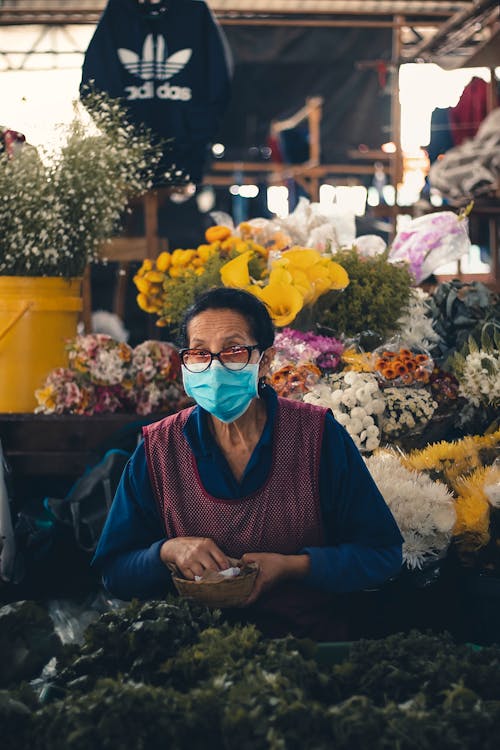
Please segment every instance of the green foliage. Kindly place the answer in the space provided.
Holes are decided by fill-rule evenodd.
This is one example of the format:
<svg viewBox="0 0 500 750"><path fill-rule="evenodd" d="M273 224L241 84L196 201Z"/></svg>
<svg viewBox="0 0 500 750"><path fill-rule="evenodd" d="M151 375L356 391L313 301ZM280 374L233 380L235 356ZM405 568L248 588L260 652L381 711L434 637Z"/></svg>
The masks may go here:
<svg viewBox="0 0 500 750"><path fill-rule="evenodd" d="M228 256L214 255L204 265L205 272L201 275L197 275L193 270L186 270L185 275L174 278L167 277L163 285L165 296L163 314L168 321L168 331L172 340L176 340L179 336L180 326L185 312L199 294L213 287L221 287L220 269L228 260Z"/></svg>
<svg viewBox="0 0 500 750"><path fill-rule="evenodd" d="M433 320L433 327L440 337L438 344L433 348L432 353L435 360L442 364L452 354L466 345L471 335L478 344L481 339L481 331L485 329L485 324L500 320L500 296L492 292L482 282L465 282L456 279L439 285L429 301Z"/></svg>
<svg viewBox="0 0 500 750"><path fill-rule="evenodd" d="M220 614L181 600L135 604L106 615L88 629L84 646L67 649L65 665L59 665L56 681L61 687L59 698L37 706L20 691L0 694L0 720L2 728L2 746L9 750L87 750L94 747L104 750L204 750L215 746L229 750L308 750L368 748L372 750L458 750L466 747L496 750L500 725L500 647L477 649L455 644L449 636L410 632L375 641L363 640L351 645L344 663L328 666L312 658L316 644L291 638L267 640L252 626L217 624ZM80 679L92 677L83 691Z"/></svg>
<svg viewBox="0 0 500 750"><path fill-rule="evenodd" d="M389 263L385 253L373 258L361 258L355 249L340 250L331 258L344 267L349 276L350 282L347 288L342 292L329 293L320 298L316 305L316 320L319 326L327 328L337 336L341 335L354 336L365 331L374 331L384 338L396 330L396 322L409 303L412 280L411 274L406 266Z"/></svg>
<svg viewBox="0 0 500 750"><path fill-rule="evenodd" d="M197 641L203 628L217 626L221 614L184 600L168 599L164 601L142 603L134 602L124 609L106 613L88 627L82 647L76 650L71 645L59 663L61 668L54 684L63 689L69 684L80 691L89 690L99 678L121 676L125 679L143 680L154 684L158 679L157 673L162 663L182 648Z"/></svg>

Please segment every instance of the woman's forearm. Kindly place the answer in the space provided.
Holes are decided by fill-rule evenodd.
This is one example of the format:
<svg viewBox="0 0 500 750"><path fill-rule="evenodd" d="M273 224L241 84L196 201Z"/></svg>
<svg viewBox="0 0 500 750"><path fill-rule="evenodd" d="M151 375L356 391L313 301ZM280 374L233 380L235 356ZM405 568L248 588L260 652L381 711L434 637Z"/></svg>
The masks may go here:
<svg viewBox="0 0 500 750"><path fill-rule="evenodd" d="M307 548L302 552L307 552L310 558L310 573L303 579L306 584L331 592L342 593L356 591L378 586L399 573L402 563L401 545L396 545L376 548L355 544L346 543L336 546Z"/></svg>
<svg viewBox="0 0 500 750"><path fill-rule="evenodd" d="M169 591L173 591L170 572L160 559L160 550L164 540L155 543L148 548L122 553L104 561L101 566L103 584L108 592L118 598L126 600L134 598L142 599L160 597L164 597Z"/></svg>

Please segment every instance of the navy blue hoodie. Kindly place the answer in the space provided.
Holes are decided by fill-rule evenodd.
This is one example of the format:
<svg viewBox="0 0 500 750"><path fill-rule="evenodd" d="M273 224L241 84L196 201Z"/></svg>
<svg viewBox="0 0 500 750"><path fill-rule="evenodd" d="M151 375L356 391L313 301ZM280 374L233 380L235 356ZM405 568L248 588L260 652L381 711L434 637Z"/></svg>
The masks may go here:
<svg viewBox="0 0 500 750"><path fill-rule="evenodd" d="M157 6L130 0L109 0L87 50L82 71L81 92L92 81L95 88L125 102L132 122L145 124L160 139L172 139L164 149L163 167L173 164L195 182L201 182L208 144L212 141L230 97L232 66L230 53L223 33L204 0L170 0Z"/></svg>

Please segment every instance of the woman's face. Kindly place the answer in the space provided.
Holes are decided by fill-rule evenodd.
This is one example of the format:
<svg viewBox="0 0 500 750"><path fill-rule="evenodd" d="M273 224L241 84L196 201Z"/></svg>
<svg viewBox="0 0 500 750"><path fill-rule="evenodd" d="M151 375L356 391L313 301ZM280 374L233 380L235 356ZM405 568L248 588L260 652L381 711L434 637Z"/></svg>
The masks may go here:
<svg viewBox="0 0 500 750"><path fill-rule="evenodd" d="M250 329L248 322L245 317L238 312L228 309L210 309L202 312L192 318L188 325L187 331L188 347L195 349L206 349L213 353L238 345L244 346L253 345L257 342ZM259 377L267 373L272 356L270 348L263 355L259 369ZM250 363L257 363L262 353L255 349L251 354Z"/></svg>

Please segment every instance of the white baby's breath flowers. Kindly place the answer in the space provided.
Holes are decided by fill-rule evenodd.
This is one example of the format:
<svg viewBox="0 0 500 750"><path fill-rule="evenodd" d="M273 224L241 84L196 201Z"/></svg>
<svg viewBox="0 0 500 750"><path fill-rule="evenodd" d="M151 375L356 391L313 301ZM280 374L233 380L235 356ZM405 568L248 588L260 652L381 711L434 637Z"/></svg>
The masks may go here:
<svg viewBox="0 0 500 750"><path fill-rule="evenodd" d="M380 444L380 433L377 421L379 415L384 411L385 405L384 398L379 388L376 377L369 373L345 372L324 379L310 390L304 397L304 401L330 408L334 416L341 425L345 427L356 445L361 452L369 452L375 450Z"/></svg>
<svg viewBox="0 0 500 750"><path fill-rule="evenodd" d="M85 100L93 116L93 124L87 121L81 106L75 108L75 117L66 134L65 142L59 151L50 153L25 144L12 158L0 153L0 275L60 276L69 277L82 275L87 263L98 258L104 242L116 233L123 213L131 195L145 192L160 158L159 148L152 145L151 135L139 132L125 121L121 105L104 94L95 94Z"/></svg>
<svg viewBox="0 0 500 750"><path fill-rule="evenodd" d="M456 518L456 512L452 494L444 484L431 480L425 473L409 470L403 466L395 454L389 451L381 451L365 460L367 467L392 513L404 538L403 551L403 559L408 568L421 568L424 563L443 556L448 548Z"/></svg>

